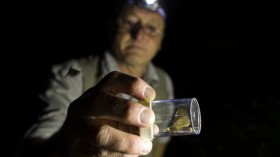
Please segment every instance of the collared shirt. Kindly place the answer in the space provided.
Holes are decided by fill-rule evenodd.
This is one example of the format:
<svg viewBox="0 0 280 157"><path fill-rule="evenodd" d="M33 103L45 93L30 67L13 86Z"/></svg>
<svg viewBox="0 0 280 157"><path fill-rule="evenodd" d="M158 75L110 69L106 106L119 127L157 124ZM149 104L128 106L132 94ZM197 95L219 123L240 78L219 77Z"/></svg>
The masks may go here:
<svg viewBox="0 0 280 157"><path fill-rule="evenodd" d="M49 80L48 88L40 93L39 97L46 105L41 115L36 123L26 132L25 137L27 139L48 139L58 131L63 124L66 118L68 106L84 92L83 87L83 72L81 66L76 58L63 63L52 66L52 74ZM117 66L116 61L112 55L107 51L104 56L104 58L101 58L101 75L97 80L101 79L107 74L112 71L119 71ZM144 80L153 87L157 86L159 81L159 77L155 71L155 66L151 62L148 66L147 70L142 79ZM167 99L173 98L173 85L171 80L167 72L164 76L166 80L166 92L168 92L168 95ZM71 68L77 70L77 75L74 77L66 77L68 73Z"/></svg>
<svg viewBox="0 0 280 157"><path fill-rule="evenodd" d="M106 51L104 55L104 59L101 60L101 76L97 79L99 80L101 79L110 72L115 71L120 71L117 65L116 59L113 56L109 51ZM155 68L156 68L155 66L151 61L148 65L146 70L143 76L142 75L142 79L148 83L148 84L154 88L156 88L159 86L159 82L160 80ZM171 79L169 77L166 73L165 79L168 80L166 83L166 85L170 90L166 91L169 92L169 97L165 98L168 99L173 98L173 86L171 81L168 81ZM124 98L129 98L131 97L124 94L119 94Z"/></svg>

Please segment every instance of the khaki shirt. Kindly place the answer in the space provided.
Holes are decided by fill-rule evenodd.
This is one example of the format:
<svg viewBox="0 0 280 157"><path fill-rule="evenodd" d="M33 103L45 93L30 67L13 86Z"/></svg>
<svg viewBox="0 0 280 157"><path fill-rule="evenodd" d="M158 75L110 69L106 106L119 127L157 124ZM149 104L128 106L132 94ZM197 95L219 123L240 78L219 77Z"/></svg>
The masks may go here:
<svg viewBox="0 0 280 157"><path fill-rule="evenodd" d="M48 81L48 87L39 94L39 97L46 105L39 119L26 133L24 137L26 139L40 139L44 140L49 138L57 132L63 124L66 118L67 112L68 107L72 101L81 96L84 91L89 88L93 86L101 79L107 74L112 71L120 71L117 67L116 62L114 58L109 52L105 52L103 56L90 56L82 58L76 59L72 59L60 64L53 65L51 72L51 76ZM156 99L167 99L174 98L173 91L173 85L172 81L170 77L165 71L158 67L150 63L145 74L142 79L152 86L156 91L157 95ZM169 142L170 138L159 138L154 141L154 148L156 148L157 143L165 143ZM72 68L78 73L69 77L65 77Z"/></svg>

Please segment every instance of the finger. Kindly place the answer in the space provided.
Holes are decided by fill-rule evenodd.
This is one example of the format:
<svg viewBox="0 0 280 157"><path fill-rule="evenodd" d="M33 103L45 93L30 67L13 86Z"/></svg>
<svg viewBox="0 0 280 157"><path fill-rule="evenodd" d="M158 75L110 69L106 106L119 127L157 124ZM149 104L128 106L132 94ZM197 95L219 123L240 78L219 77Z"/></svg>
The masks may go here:
<svg viewBox="0 0 280 157"><path fill-rule="evenodd" d="M121 93L124 93L129 95L139 100L144 101L151 101L155 99L156 94L153 88L140 78L129 75L115 71L114 71L105 76L98 85L98 89L104 92L106 92L110 93L114 95Z"/></svg>
<svg viewBox="0 0 280 157"><path fill-rule="evenodd" d="M151 145L150 141L140 137L134 134L128 133L110 126L118 127L117 122L105 120L105 119L101 120L93 119L85 119L82 121L76 121L70 125L63 125L63 146L71 149L65 149L64 153L69 154L73 156L91 156L103 154L107 154L124 156L135 155L147 154L151 149ZM134 131L135 127L129 127L129 131L130 130Z"/></svg>
<svg viewBox="0 0 280 157"><path fill-rule="evenodd" d="M145 155L149 153L151 151L152 147L152 143L151 141L144 138L142 138L136 135L126 133L122 131L116 129L107 125L102 125L99 130L95 140L93 141L97 142L95 144L96 146L110 149L110 150L122 153L134 155Z"/></svg>
<svg viewBox="0 0 280 157"><path fill-rule="evenodd" d="M67 155L76 156L74 157L79 156L114 156L131 157L136 157L140 155L134 155L122 153L118 151L113 151L110 149L106 149L108 148L94 146L89 143L86 141L80 140L82 141L79 141L75 148L75 150L69 150L71 151L67 152L69 154Z"/></svg>
<svg viewBox="0 0 280 157"><path fill-rule="evenodd" d="M94 154L99 157L99 156L102 157L139 157L139 155L134 155L126 154L118 152L114 152L106 149L107 150L98 150L100 151Z"/></svg>
<svg viewBox="0 0 280 157"><path fill-rule="evenodd" d="M95 120L96 125L98 123L101 125L108 125L115 128L125 132L127 132L135 135L139 135L139 127L136 127L131 125L123 124L125 123L114 121L116 120L101 119L100 121L99 119L97 123Z"/></svg>
<svg viewBox="0 0 280 157"><path fill-rule="evenodd" d="M139 157L139 155L134 155L126 154L118 152L114 152L107 149L105 150L99 149L99 152L98 152L93 155L100 157L98 156L103 157Z"/></svg>
<svg viewBox="0 0 280 157"><path fill-rule="evenodd" d="M83 99L75 103L69 107L69 112L76 114L80 114L77 116L87 118L87 117L98 118L104 118L118 121L123 123L140 127L145 127L149 126L154 123L155 117L154 113L152 110L145 106L131 100L125 99L101 92L96 92L94 93L90 93L83 97Z"/></svg>

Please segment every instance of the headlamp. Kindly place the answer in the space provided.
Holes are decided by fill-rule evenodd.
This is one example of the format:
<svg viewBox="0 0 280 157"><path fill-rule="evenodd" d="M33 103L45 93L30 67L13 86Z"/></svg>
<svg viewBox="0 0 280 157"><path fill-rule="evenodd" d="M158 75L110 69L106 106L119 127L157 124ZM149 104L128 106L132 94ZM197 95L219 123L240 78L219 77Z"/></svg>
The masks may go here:
<svg viewBox="0 0 280 157"><path fill-rule="evenodd" d="M166 14L159 1L160 0L127 0L129 4L135 4L142 7L158 12L161 16L166 17Z"/></svg>

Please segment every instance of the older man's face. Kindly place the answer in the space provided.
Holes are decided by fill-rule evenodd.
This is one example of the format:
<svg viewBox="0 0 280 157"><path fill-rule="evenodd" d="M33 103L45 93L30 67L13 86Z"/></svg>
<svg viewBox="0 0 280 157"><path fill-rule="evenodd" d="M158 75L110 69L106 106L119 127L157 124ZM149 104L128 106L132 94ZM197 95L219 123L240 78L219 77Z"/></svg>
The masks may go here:
<svg viewBox="0 0 280 157"><path fill-rule="evenodd" d="M148 9L140 8L136 6L129 6L121 15L118 19L118 25L119 27L115 38L114 45L114 51L116 54L117 58L126 64L133 66L144 66L152 60L159 50L161 46L161 44L163 37L163 31L165 26L164 19L161 15Z"/></svg>

